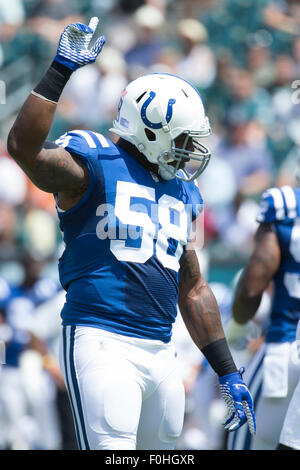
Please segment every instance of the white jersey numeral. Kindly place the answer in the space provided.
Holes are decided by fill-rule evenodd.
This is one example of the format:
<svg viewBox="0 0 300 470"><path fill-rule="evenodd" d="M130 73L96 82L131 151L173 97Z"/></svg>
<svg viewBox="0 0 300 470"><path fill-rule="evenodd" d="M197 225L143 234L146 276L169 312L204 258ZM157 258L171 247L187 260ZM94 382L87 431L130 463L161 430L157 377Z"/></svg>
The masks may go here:
<svg viewBox="0 0 300 470"><path fill-rule="evenodd" d="M284 278L284 284L291 298L292 297L298 299L300 299L300 275L297 273L285 273Z"/></svg>
<svg viewBox="0 0 300 470"><path fill-rule="evenodd" d="M68 146L70 141L72 137L71 135L67 135L67 133L66 133L60 137L60 138L55 141L56 144L63 147L64 148Z"/></svg>
<svg viewBox="0 0 300 470"><path fill-rule="evenodd" d="M147 211L139 209L139 204L131 205L132 198L140 198L152 202L155 207L155 189L134 183L121 181L117 181L117 185L115 205L115 214L121 223L126 227L129 238L139 238L140 242L139 247L134 247L126 244L126 239L110 240L110 248L115 257L120 261L144 263L155 253L158 258L164 267L179 271L179 260L183 251L183 245L187 244L188 217L183 202L169 195L163 195L159 200L157 205L158 223L155 223ZM178 243L174 255L168 252L170 238L174 239ZM175 213L177 218L176 223L171 223L171 210ZM138 237L131 236L136 234Z"/></svg>
<svg viewBox="0 0 300 470"><path fill-rule="evenodd" d="M144 263L153 255L153 241L155 234L155 226L148 214L130 209L130 201L132 197L143 198L151 201L155 201L155 189L129 182L117 181L117 187L115 205L115 214L124 226L140 227L142 231L141 244L139 248L131 247L126 246L126 240L111 240L110 245L111 250L118 260L123 261ZM129 234L133 238L133 231L131 230Z"/></svg>
<svg viewBox="0 0 300 470"><path fill-rule="evenodd" d="M289 249L291 254L296 262L300 262L300 218L296 218L294 224L291 234L291 239ZM294 298L300 299L300 273L290 273L286 272L284 276L284 284L290 296Z"/></svg>
<svg viewBox="0 0 300 470"><path fill-rule="evenodd" d="M168 195L163 195L158 201L158 211L159 221L161 228L158 233L156 247L156 254L158 258L165 267L178 271L179 269L179 260L183 251L183 245L185 245L187 241L187 225L188 223L184 205L182 201L180 201L173 197ZM177 241L178 241L176 250L174 256L167 253L169 243L168 242L169 237ZM179 218L178 225L170 222L170 211L175 211Z"/></svg>

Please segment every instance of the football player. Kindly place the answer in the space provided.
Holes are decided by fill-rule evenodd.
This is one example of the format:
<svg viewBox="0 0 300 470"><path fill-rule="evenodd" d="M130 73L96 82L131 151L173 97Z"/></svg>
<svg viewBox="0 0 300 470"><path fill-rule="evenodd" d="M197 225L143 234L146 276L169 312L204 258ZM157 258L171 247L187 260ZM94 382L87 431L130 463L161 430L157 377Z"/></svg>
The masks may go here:
<svg viewBox="0 0 300 470"><path fill-rule="evenodd" d="M284 187L268 189L262 196L260 213L257 218L259 225L256 235L254 250L236 288L233 310L233 319L228 328L227 337L229 344L251 331L251 320L255 315L262 298L263 293L272 280L274 291L269 324L267 328L265 342L249 364L247 374L247 379L255 405L257 421L257 433L252 437L247 431L239 430L228 438L228 449L245 450L251 449L260 450L269 450L276 449L286 412L293 393L300 376L300 364L297 358L296 329L300 314L300 286L299 282L300 266L300 188Z"/></svg>
<svg viewBox="0 0 300 470"><path fill-rule="evenodd" d="M61 36L56 56L48 71L25 102L10 132L8 139L8 151L38 187L55 195L58 213L66 247L59 263L60 280L67 293L62 315L61 365L70 397L80 449L173 449L182 427L184 411L184 389L176 369L176 356L171 339L172 324L175 320L178 304L191 336L218 375L222 394L230 410L225 427L232 431L248 421L251 432L255 432L255 418L250 394L233 360L225 338L216 301L201 273L195 251L187 249L190 228L202 205L202 200L194 180L206 168L210 155L201 140L211 132L200 96L189 83L172 75L154 74L141 77L129 84L123 92L112 130L118 137L114 143L105 136L86 130L74 130L63 135L55 144L44 142L50 129L60 95L71 74L78 68L95 61L106 39L101 36L92 48L88 47L98 22L98 18L93 18L88 26L78 23L67 26ZM190 176L183 168L188 159L198 161L198 169Z"/></svg>
<svg viewBox="0 0 300 470"><path fill-rule="evenodd" d="M29 253L25 252L22 262L24 269L24 278L19 286L13 285L0 278L0 325L3 316L4 337L0 337L5 343L5 361L0 379L0 420L4 435L3 444L4 448L24 448L33 449L37 448L52 449L58 449L60 445L59 425L55 411L55 406L53 382L43 370L40 363L35 361L30 361L29 349L34 349L41 354L45 354L48 349L43 341L29 331L33 323L36 323L35 313L37 308L57 295L59 283L41 275L43 263L34 259ZM38 432L27 433L24 425L26 416L33 429ZM37 382L48 392L37 396ZM30 376L26 375L25 370L30 363Z"/></svg>

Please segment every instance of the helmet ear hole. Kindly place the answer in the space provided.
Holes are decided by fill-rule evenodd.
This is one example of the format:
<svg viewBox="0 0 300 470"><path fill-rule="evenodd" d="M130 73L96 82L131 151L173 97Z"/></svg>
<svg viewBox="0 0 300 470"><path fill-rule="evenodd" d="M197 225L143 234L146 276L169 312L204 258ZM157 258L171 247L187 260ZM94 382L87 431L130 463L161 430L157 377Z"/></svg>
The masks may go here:
<svg viewBox="0 0 300 470"><path fill-rule="evenodd" d="M149 141L154 141L156 140L156 136L154 132L147 128L144 129L147 139L148 138Z"/></svg>
<svg viewBox="0 0 300 470"><path fill-rule="evenodd" d="M140 101L147 92L148 91L144 91L136 100L136 103L139 103Z"/></svg>

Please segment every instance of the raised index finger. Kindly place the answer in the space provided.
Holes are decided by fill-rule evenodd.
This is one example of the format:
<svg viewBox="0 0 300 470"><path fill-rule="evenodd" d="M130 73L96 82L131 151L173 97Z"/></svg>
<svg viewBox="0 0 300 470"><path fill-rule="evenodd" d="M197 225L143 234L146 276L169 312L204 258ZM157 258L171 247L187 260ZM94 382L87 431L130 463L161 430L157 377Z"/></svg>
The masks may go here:
<svg viewBox="0 0 300 470"><path fill-rule="evenodd" d="M88 27L89 27L94 33L96 29L99 21L98 17L92 17L89 23Z"/></svg>

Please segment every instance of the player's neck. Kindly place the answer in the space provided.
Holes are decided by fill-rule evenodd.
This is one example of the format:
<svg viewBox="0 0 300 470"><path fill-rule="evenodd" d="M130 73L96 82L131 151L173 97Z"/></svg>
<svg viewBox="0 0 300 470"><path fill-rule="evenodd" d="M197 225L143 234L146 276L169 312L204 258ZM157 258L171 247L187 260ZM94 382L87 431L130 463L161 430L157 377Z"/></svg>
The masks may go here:
<svg viewBox="0 0 300 470"><path fill-rule="evenodd" d="M150 163L145 156L145 155L138 151L138 149L132 144L124 139L120 137L117 139L116 144L124 150L131 155L148 170L154 172L152 173L158 174L158 165Z"/></svg>

